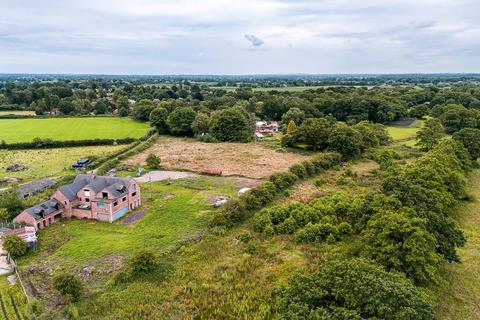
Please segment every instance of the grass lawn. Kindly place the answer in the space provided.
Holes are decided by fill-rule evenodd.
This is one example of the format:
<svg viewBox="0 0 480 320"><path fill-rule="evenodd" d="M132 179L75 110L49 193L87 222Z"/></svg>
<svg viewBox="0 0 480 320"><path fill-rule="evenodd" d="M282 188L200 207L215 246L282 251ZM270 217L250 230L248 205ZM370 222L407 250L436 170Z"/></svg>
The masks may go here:
<svg viewBox="0 0 480 320"><path fill-rule="evenodd" d="M65 168L69 169L71 164L78 159L85 157L90 157L96 155L103 155L113 153L125 146L119 145L117 146L99 146L77 147L46 149L20 150L0 150L0 179L6 177L17 177L26 180L31 180L47 176L58 174ZM5 168L14 163L19 163L28 167L26 171L10 172L6 172Z"/></svg>
<svg viewBox="0 0 480 320"><path fill-rule="evenodd" d="M35 113L34 111L22 110L4 110L0 111L0 116L7 115L27 115L31 116L35 115Z"/></svg>
<svg viewBox="0 0 480 320"><path fill-rule="evenodd" d="M137 122L126 118L104 117L89 117L85 118L57 118L35 119L0 119L0 140L6 141L6 143L29 142L37 137L42 138L47 138L55 140L63 140L102 139L115 139L131 137L134 138L140 138L147 132L149 125L145 123Z"/></svg>
<svg viewBox="0 0 480 320"><path fill-rule="evenodd" d="M19 284L17 278L17 284L13 286L9 284L7 280L7 276L0 276L0 305L3 307L0 307L0 319L27 319L27 302L25 297Z"/></svg>
<svg viewBox="0 0 480 320"><path fill-rule="evenodd" d="M188 233L197 231L206 225L212 207L206 202L210 196L226 194L234 195L237 191L229 181L222 181L223 178L204 177L197 179L188 179L172 181L163 183L159 182L142 184L142 198L144 203L139 210L146 210L146 215L134 224L126 225L120 220L112 224L90 220L65 220L40 231L40 250L22 261L21 265L48 260L62 262L54 265L62 268L79 266L93 259L98 259L112 254L121 255L128 255L136 249L148 247L160 252L166 246L184 238Z"/></svg>
<svg viewBox="0 0 480 320"><path fill-rule="evenodd" d="M460 207L456 219L459 223L467 238L467 244L458 250L462 263L448 264L445 268L443 275L447 282L444 288L438 292L437 312L436 319L443 320L452 320L456 319L469 320L480 319L480 285L479 285L480 273L480 171L476 170L470 177L468 185L468 190L475 198L474 202L463 203Z"/></svg>

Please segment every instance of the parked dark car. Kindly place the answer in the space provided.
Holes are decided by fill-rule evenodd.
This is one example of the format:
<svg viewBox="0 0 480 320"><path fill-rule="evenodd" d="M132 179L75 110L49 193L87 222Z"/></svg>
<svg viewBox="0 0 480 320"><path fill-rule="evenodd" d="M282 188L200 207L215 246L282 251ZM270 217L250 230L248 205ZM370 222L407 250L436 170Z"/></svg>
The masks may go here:
<svg viewBox="0 0 480 320"><path fill-rule="evenodd" d="M76 161L72 166L73 169L81 169L86 167L93 161L89 159L80 159Z"/></svg>

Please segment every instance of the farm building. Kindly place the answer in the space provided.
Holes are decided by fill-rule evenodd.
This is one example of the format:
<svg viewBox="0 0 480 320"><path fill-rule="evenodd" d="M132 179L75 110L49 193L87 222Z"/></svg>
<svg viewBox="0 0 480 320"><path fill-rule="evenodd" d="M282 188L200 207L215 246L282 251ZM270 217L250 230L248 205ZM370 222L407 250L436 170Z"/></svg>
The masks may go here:
<svg viewBox="0 0 480 320"><path fill-rule="evenodd" d="M257 121L256 124L255 128L256 127L255 131L256 133L265 134L274 134L278 133L279 129L279 125L278 122L274 121Z"/></svg>
<svg viewBox="0 0 480 320"><path fill-rule="evenodd" d="M18 188L19 195L23 198L26 198L33 195L37 193L48 189L51 188L56 185L56 182L50 179L46 178L38 180L22 185L21 184Z"/></svg>
<svg viewBox="0 0 480 320"><path fill-rule="evenodd" d="M101 176L97 176L93 174L79 174L73 182L58 189L49 200L27 209L14 218L14 223L24 223L38 229L42 229L53 223L57 222L61 218L70 218L72 217L83 218L112 222L118 219L130 211L141 205L141 199L140 188L137 182L132 178L125 178Z"/></svg>

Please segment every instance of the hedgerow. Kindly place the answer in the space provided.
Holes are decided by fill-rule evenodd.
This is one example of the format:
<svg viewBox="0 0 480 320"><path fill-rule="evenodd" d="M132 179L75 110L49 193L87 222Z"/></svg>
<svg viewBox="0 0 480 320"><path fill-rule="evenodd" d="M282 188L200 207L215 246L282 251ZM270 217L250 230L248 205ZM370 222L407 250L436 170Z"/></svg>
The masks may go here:
<svg viewBox="0 0 480 320"><path fill-rule="evenodd" d="M242 221L247 217L251 215L252 211L262 208L271 203L276 199L281 196L298 181L311 177L310 173L314 175L322 171L333 167L339 164L341 159L341 155L337 153L325 153L315 156L312 161L296 164L291 167L287 173L277 173L270 176L267 182L263 182L259 187L253 189L236 199L231 200L216 213L210 222L212 226L220 225L229 226Z"/></svg>

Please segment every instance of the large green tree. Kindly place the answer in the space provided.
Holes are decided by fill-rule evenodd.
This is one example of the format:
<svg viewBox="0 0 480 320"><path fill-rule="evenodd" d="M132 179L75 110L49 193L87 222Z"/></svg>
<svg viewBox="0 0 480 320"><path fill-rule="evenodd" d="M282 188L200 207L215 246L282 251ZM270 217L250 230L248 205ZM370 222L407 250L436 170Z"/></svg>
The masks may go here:
<svg viewBox="0 0 480 320"><path fill-rule="evenodd" d="M424 127L419 130L416 135L417 141L418 139L417 145L424 151L428 151L432 149L439 142L443 135L444 129L442 124L440 120L436 118L431 118L427 120L426 119Z"/></svg>
<svg viewBox="0 0 480 320"><path fill-rule="evenodd" d="M465 128L458 131L453 134L453 139L463 144L470 154L473 160L479 159L480 155L480 130L472 128Z"/></svg>
<svg viewBox="0 0 480 320"><path fill-rule="evenodd" d="M432 234L427 231L426 226L427 220L416 217L414 211L410 209L403 209L396 212L388 210L384 210L377 213L370 219L362 235L364 246L363 252L365 256L374 260L381 264L388 270L394 270L402 272L415 281L424 283L437 278L437 269L439 260L439 256L436 252L436 241Z"/></svg>
<svg viewBox="0 0 480 320"><path fill-rule="evenodd" d="M184 136L193 136L192 124L196 116L196 112L190 107L181 107L183 108L178 108L172 111L168 117L167 120L171 133L175 135Z"/></svg>
<svg viewBox="0 0 480 320"><path fill-rule="evenodd" d="M338 319L343 320L383 319L388 320L428 320L434 317L432 305L425 293L415 287L413 283L398 273L388 272L373 262L363 259L356 258L347 260L339 259L323 262L315 272L298 272L291 277L287 288L281 292L279 307L282 319L295 320L305 319L318 320Z"/></svg>
<svg viewBox="0 0 480 320"><path fill-rule="evenodd" d="M232 141L247 142L253 140L253 130L248 114L244 111L237 108L229 108L213 113L211 121L211 126L210 130L212 135L219 141Z"/></svg>
<svg viewBox="0 0 480 320"><path fill-rule="evenodd" d="M168 132L168 123L167 125L168 112L165 108L161 107L157 107L151 112L149 116L150 125L156 128L157 132L162 133Z"/></svg>

